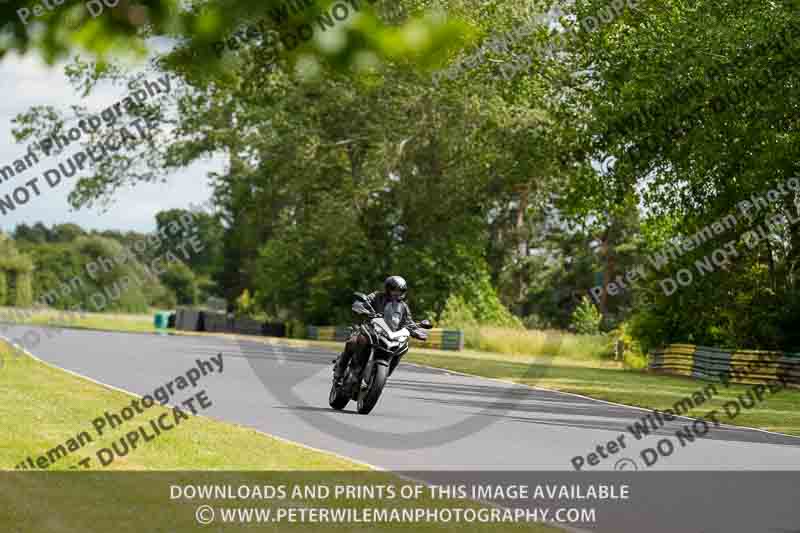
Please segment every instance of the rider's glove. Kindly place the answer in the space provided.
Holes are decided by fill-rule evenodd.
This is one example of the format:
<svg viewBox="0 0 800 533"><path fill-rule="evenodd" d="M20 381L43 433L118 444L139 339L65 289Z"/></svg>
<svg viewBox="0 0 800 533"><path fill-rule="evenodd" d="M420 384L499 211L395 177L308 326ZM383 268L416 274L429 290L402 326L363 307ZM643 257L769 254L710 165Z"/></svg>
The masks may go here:
<svg viewBox="0 0 800 533"><path fill-rule="evenodd" d="M413 337L422 341L426 341L428 337L427 333L423 330L419 329L417 329L410 333Z"/></svg>

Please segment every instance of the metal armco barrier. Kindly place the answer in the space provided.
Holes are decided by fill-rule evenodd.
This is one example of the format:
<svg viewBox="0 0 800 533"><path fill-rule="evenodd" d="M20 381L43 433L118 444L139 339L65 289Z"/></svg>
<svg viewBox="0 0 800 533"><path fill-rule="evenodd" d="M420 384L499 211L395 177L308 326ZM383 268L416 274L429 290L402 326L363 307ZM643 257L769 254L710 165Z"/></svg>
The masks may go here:
<svg viewBox="0 0 800 533"><path fill-rule="evenodd" d="M670 374L682 375L704 380L719 382L723 374L732 383L753 384L762 383L767 380L775 380L779 375L792 385L800 385L800 354L795 353L751 350L726 350L709 347L686 344L671 344L661 349L652 351L649 355L649 370Z"/></svg>
<svg viewBox="0 0 800 533"><path fill-rule="evenodd" d="M462 330L432 329L427 331L428 335L428 340L424 342L413 338L411 340L411 347L428 348L459 351L463 349L464 345L464 336ZM307 330L309 339L314 340L321 340L342 342L346 340L350 333L350 328L345 326L308 326Z"/></svg>

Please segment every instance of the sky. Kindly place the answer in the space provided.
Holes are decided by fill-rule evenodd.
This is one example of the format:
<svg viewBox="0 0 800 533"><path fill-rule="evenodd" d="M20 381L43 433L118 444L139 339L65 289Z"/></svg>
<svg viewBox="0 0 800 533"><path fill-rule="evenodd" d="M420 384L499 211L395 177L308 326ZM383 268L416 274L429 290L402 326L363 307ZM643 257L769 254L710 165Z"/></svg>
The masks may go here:
<svg viewBox="0 0 800 533"><path fill-rule="evenodd" d="M222 170L224 161L220 158L212 161L203 161L168 176L167 183L140 184L117 191L111 206L86 208L76 211L67 202L68 195L74 185L76 177L66 178L56 188L41 187L41 196L31 196L30 201L4 216L0 213L0 229L9 233L18 223L32 224L40 221L47 225L71 222L87 229L114 229L147 232L155 229L155 215L158 211L174 208L187 208L192 204L201 204L208 200L211 192L207 176L208 172ZM128 89L122 86L104 88L83 99L72 89L63 73L63 63L49 67L34 54L21 57L15 54L7 54L0 62L0 167L11 164L25 154L28 143L15 144L12 132L14 116L36 105L50 105L67 112L72 104L84 104L88 109L98 112L127 95ZM43 183L42 173L49 168L55 167L77 151L74 143L60 155L42 160L33 168L0 184L0 197L4 197L35 176ZM75 176L90 176L88 168Z"/></svg>

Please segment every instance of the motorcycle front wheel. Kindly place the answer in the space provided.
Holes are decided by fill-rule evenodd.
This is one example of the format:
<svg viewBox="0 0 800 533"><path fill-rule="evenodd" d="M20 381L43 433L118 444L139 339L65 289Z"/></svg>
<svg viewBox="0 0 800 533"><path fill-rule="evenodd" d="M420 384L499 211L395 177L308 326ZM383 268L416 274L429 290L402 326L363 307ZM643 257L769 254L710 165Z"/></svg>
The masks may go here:
<svg viewBox="0 0 800 533"><path fill-rule="evenodd" d="M368 386L365 390L360 391L358 398L357 410L359 414L369 414L378 402L388 376L388 367L384 365L376 363L372 365L371 377L367 380Z"/></svg>
<svg viewBox="0 0 800 533"><path fill-rule="evenodd" d="M341 410L349 403L350 399L348 394L340 388L336 386L336 383L334 382L331 387L329 395L329 404L332 408L337 410Z"/></svg>

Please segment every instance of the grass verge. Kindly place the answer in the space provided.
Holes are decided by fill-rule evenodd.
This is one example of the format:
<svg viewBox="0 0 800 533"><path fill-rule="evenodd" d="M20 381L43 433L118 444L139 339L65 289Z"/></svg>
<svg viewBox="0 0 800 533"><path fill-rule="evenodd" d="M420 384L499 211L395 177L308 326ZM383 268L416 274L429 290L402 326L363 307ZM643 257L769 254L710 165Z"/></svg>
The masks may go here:
<svg viewBox="0 0 800 533"><path fill-rule="evenodd" d="M12 323L35 325L41 325L60 326L79 329L92 329L114 331L137 332L156 332L153 314L97 313L69 314L65 320L65 312L47 309L25 310L25 315L23 320L22 312L14 308L0 307L0 320L7 319Z"/></svg>

